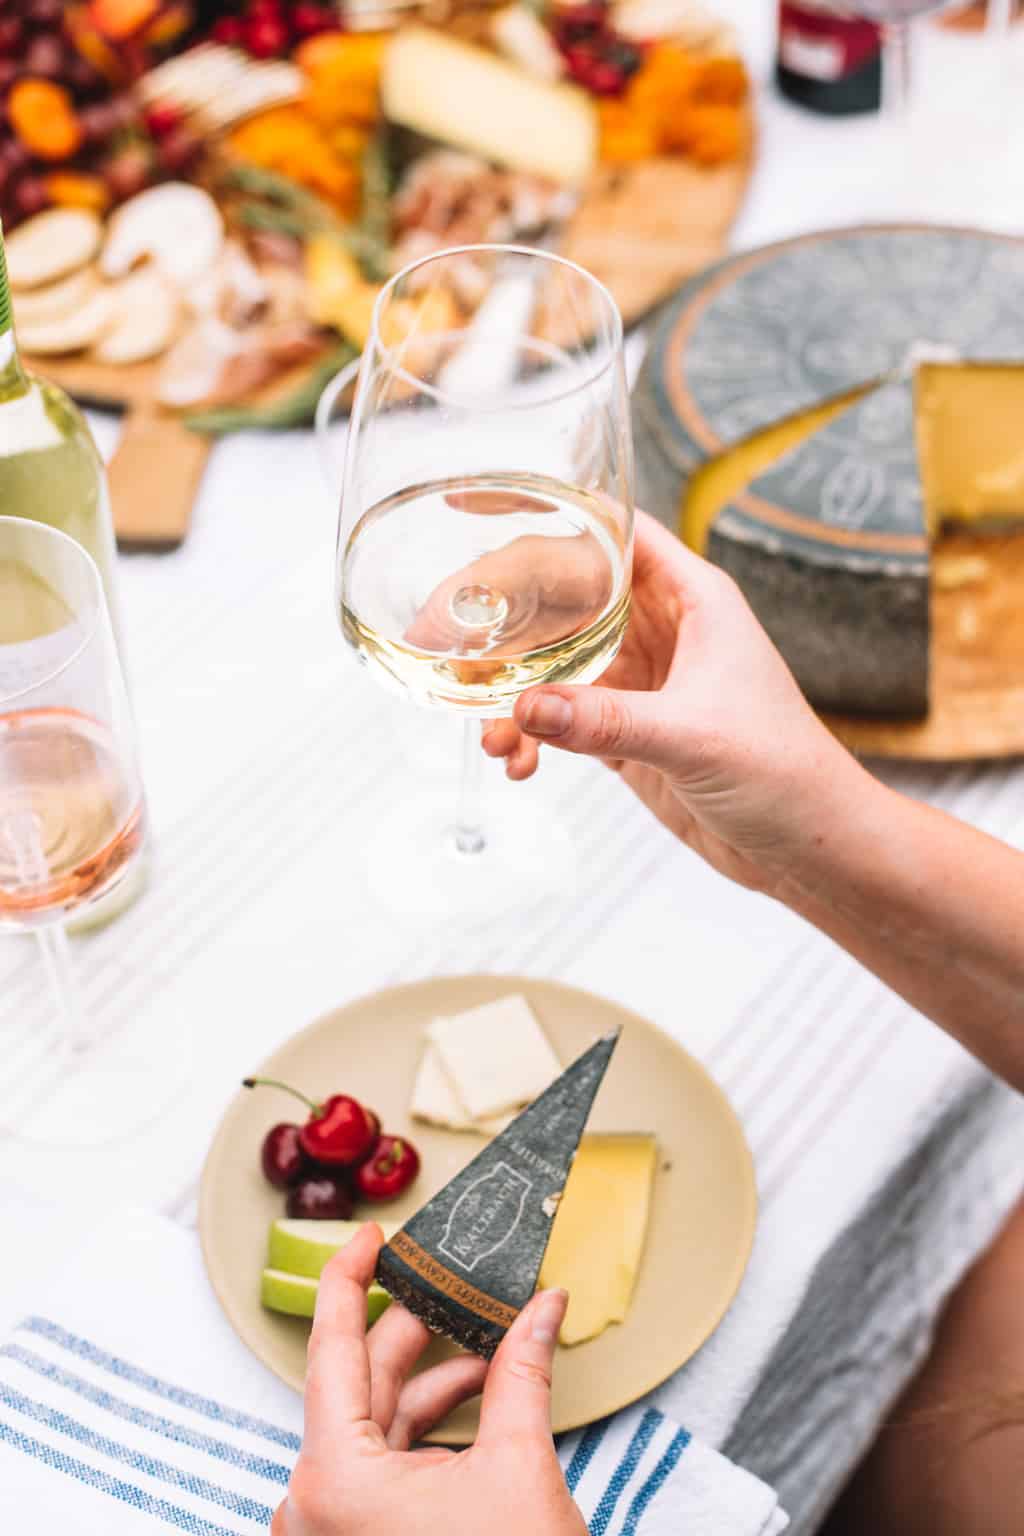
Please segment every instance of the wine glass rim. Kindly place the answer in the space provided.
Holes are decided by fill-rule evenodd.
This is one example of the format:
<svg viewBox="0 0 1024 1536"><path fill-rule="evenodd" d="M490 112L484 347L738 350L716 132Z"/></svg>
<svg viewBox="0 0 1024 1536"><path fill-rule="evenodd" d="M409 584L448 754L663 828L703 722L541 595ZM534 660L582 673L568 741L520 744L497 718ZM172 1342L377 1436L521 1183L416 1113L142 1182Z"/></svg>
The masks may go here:
<svg viewBox="0 0 1024 1536"><path fill-rule="evenodd" d="M83 621L78 614L75 621L80 622L83 632L75 649L50 671L36 678L30 683L9 693L0 690L0 704L4 707L52 683L78 661L95 637L103 611L103 588L98 567L89 552L75 539L48 524L25 518L0 514L0 534L6 528L31 531L30 536L39 535L71 547L88 573L93 597L91 612Z"/></svg>
<svg viewBox="0 0 1024 1536"><path fill-rule="evenodd" d="M596 383L623 353L623 323L620 309L607 286L580 264L553 252L516 244L479 242L438 249L410 262L387 280L376 297L371 317L370 346L384 356L393 359L394 349L383 344L380 323L384 308L398 284L420 269L436 261L464 255L473 256L483 254L527 257L567 269L585 280L601 297L612 319L612 343L604 360L583 379L565 388L522 402L504 400L493 408L500 410L533 409L562 402ZM465 399L429 383L393 360L391 366L395 375L419 391L441 404L462 408L468 403ZM480 411L488 408L477 404L473 408Z"/></svg>

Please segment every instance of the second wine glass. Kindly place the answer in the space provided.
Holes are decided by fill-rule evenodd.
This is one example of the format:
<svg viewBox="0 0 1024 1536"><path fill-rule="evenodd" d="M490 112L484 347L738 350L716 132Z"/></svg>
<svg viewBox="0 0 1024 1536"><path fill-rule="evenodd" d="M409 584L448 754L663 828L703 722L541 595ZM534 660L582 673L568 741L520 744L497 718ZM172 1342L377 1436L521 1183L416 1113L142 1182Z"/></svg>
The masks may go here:
<svg viewBox="0 0 1024 1536"><path fill-rule="evenodd" d="M415 803L392 815L372 851L369 876L390 909L416 914L463 912L480 917L528 904L566 879L571 858L563 832L542 820L532 800L507 794L489 827L480 810L481 720L510 715L519 694L536 683L593 681L615 657L628 618L633 524L633 471L621 319L608 291L580 267L545 252L487 245L442 252L409 266L387 284L377 300L370 337L361 362L345 457L337 554L337 609L345 640L377 677L418 704L463 715L463 783L457 804Z"/></svg>

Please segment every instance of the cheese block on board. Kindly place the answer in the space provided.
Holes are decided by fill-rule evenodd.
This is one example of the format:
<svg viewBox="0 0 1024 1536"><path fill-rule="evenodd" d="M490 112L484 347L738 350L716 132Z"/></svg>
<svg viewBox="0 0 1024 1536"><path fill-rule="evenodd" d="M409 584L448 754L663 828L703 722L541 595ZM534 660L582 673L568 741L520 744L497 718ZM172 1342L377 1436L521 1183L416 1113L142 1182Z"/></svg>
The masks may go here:
<svg viewBox="0 0 1024 1536"><path fill-rule="evenodd" d="M1013 422L1024 418L1024 244L1014 239L960 230L882 227L830 232L780 244L726 261L686 286L659 327L633 397L640 502L734 574L814 703L838 711L914 717L928 710L929 542L942 522L971 515L969 507L984 504L1006 523L1024 473L1013 458ZM949 423L955 416L974 447L955 453Z"/></svg>
<svg viewBox="0 0 1024 1536"><path fill-rule="evenodd" d="M567 1288L570 1302L560 1333L560 1343L571 1346L599 1335L611 1324L624 1321L628 1313L644 1249L657 1157L657 1140L649 1134L590 1134L583 1137L557 1212L538 1282L540 1288Z"/></svg>
<svg viewBox="0 0 1024 1536"><path fill-rule="evenodd" d="M399 30L387 48L382 75L382 101L385 118L415 132L520 171L537 174L569 187L581 184L594 168L597 155L597 119L591 100L577 87L540 80L493 54L429 28L412 26Z"/></svg>

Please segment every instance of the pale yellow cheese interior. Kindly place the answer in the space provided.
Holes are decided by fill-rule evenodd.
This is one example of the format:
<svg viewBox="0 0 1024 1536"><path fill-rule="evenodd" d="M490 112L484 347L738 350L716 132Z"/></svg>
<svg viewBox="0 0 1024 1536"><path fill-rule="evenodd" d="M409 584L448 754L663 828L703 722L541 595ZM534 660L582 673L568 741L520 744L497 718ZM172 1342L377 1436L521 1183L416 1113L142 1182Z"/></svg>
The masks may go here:
<svg viewBox="0 0 1024 1536"><path fill-rule="evenodd" d="M609 1325L626 1319L643 1255L657 1155L656 1138L645 1134L591 1134L583 1137L559 1205L539 1280L540 1288L563 1287L569 1292L568 1310L559 1336L562 1345L574 1345L601 1334Z"/></svg>
<svg viewBox="0 0 1024 1536"><path fill-rule="evenodd" d="M926 364L919 367L915 377L915 412L919 470L929 528L935 535L945 523L981 522L1008 523L1024 519L1024 367L1016 364Z"/></svg>
<svg viewBox="0 0 1024 1536"><path fill-rule="evenodd" d="M382 102L386 119L434 139L504 165L573 186L583 183L594 167L597 155L597 118L590 98L577 87L540 80L491 53L425 27L408 27L398 31L386 50L382 78Z"/></svg>
<svg viewBox="0 0 1024 1536"><path fill-rule="evenodd" d="M762 473L866 393L870 385L831 399L755 433L705 463L690 479L683 500L680 534L686 543L699 553L704 553L710 528L721 510L728 505Z"/></svg>

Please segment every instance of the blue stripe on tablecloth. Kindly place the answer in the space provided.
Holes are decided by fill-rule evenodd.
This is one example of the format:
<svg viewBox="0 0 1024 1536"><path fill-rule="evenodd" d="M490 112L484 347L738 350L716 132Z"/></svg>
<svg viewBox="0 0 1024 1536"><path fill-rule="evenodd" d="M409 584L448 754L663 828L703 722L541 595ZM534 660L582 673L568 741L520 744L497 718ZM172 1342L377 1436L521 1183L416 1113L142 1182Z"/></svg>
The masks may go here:
<svg viewBox="0 0 1024 1536"><path fill-rule="evenodd" d="M604 1436L610 1421L604 1420L591 1425L585 1431L572 1457L565 1475L569 1493L574 1494L582 1477L593 1458Z"/></svg>
<svg viewBox="0 0 1024 1536"><path fill-rule="evenodd" d="M590 1536L604 1536L624 1489L633 1476L645 1452L649 1446L658 1428L664 1421L663 1415L656 1410L648 1409L644 1414L623 1457L615 1469L589 1522Z"/></svg>
<svg viewBox="0 0 1024 1536"><path fill-rule="evenodd" d="M185 1509L153 1496L143 1489L70 1457L63 1451L27 1436L0 1419L0 1442L4 1442L60 1472L117 1500L133 1509L160 1519L191 1536L238 1536L225 1527L216 1525Z"/></svg>
<svg viewBox="0 0 1024 1536"><path fill-rule="evenodd" d="M114 1415L170 1440L203 1452L218 1460L283 1486L288 1483L291 1468L217 1439L151 1412L114 1395L32 1351L15 1344L0 1347L0 1357L12 1359L46 1379Z"/></svg>
<svg viewBox="0 0 1024 1536"><path fill-rule="evenodd" d="M228 1407L167 1382L138 1368L44 1318L30 1316L19 1325L19 1330L36 1334L122 1379L180 1406L189 1409L215 1421L251 1432L295 1452L300 1448L300 1437L273 1424Z"/></svg>
<svg viewBox="0 0 1024 1536"><path fill-rule="evenodd" d="M676 1432L666 1450L649 1476L633 1498L618 1536L634 1536L639 1522L652 1499L675 1469L691 1437L686 1430L680 1428Z"/></svg>
<svg viewBox="0 0 1024 1536"><path fill-rule="evenodd" d="M0 1403L91 1449L150 1477L213 1503L232 1513L269 1526L274 1511L263 1503L220 1486L99 1434L68 1415L0 1383Z"/></svg>

